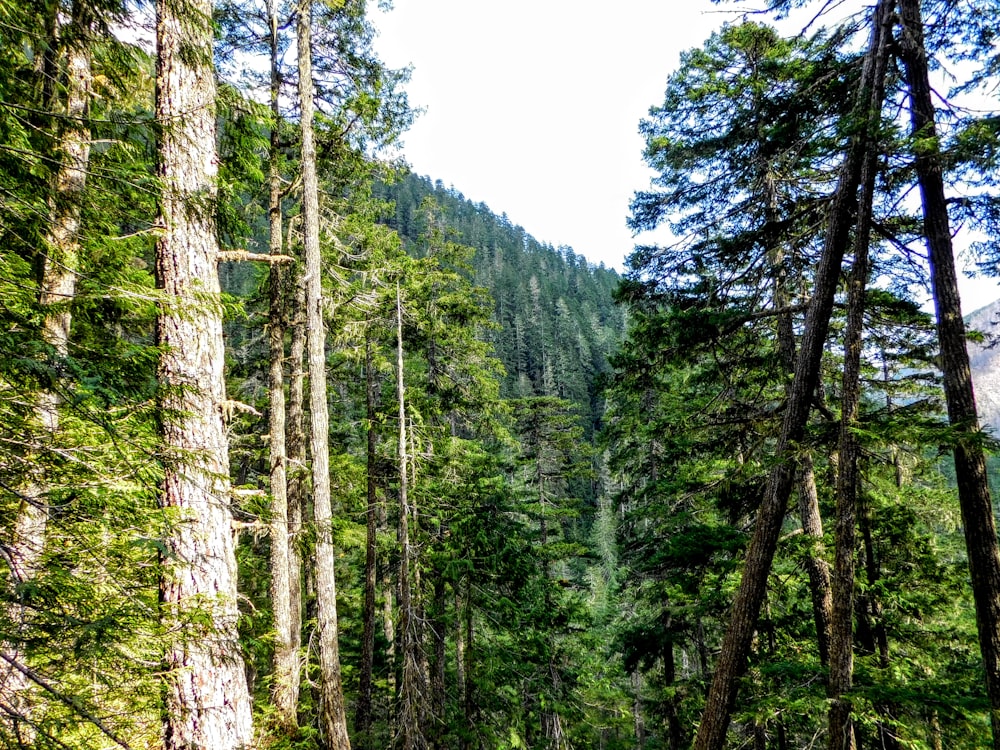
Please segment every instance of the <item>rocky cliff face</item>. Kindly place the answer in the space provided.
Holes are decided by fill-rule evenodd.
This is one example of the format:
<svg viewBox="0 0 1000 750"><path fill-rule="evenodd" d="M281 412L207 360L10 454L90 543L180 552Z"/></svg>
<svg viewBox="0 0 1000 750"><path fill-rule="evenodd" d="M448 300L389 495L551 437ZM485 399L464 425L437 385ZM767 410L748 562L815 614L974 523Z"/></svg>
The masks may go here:
<svg viewBox="0 0 1000 750"><path fill-rule="evenodd" d="M966 319L969 330L981 331L986 337L982 344L970 343L969 350L977 406L983 427L991 427L996 434L1000 435L1000 299L970 314Z"/></svg>

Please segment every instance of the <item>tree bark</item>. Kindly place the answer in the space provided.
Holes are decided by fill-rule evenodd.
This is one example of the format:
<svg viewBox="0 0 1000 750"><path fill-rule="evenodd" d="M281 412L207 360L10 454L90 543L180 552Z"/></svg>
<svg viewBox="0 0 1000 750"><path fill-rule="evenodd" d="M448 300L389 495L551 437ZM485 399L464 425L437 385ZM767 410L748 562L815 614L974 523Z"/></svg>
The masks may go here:
<svg viewBox="0 0 1000 750"><path fill-rule="evenodd" d="M293 675L299 679L299 691L301 691L301 668L302 660L300 656L303 613L303 565L300 543L303 516L305 507L306 443L304 419L304 379L305 326L301 316L304 309L304 288L299 278L295 285L295 296L291 315L286 315L286 323L290 323L291 337L289 348L289 380L286 423L287 486L289 546L289 606L291 613L290 647L297 656L298 665Z"/></svg>
<svg viewBox="0 0 1000 750"><path fill-rule="evenodd" d="M1000 750L1000 555L967 349L944 188L942 159L936 128L919 0L900 0L902 27L900 46L910 98L910 110L915 166L921 194L937 323L940 356L949 421L956 433L954 460L976 612L977 625L989 699L993 747Z"/></svg>
<svg viewBox="0 0 1000 750"><path fill-rule="evenodd" d="M864 502L864 496L859 496L858 511L858 526L861 533L865 575L869 590L858 596L855 608L858 620L857 628L859 645L878 656L878 665L881 670L888 670L890 666L888 635L885 624L883 607L874 592L881 575L880 566L876 558L872 526L872 511L869 503ZM890 701L878 700L872 704L877 718L875 724L875 746L883 750L900 750L900 740L896 733L895 716L899 708ZM859 635L864 631L869 641L865 644Z"/></svg>
<svg viewBox="0 0 1000 750"><path fill-rule="evenodd" d="M466 717L466 729L471 729L471 723L468 719L467 711L468 691L468 680L466 667L465 620L465 609L467 605L467 598L461 594L462 582L458 581L455 585L455 617L454 621L455 627L455 658L457 701ZM468 747L467 735L464 731L461 736L460 747L464 749Z"/></svg>
<svg viewBox="0 0 1000 750"><path fill-rule="evenodd" d="M666 687L673 688L671 695L665 699L664 711L666 718L668 745L669 750L680 750L685 746L684 727L679 711L680 697L675 687L676 677L675 652L675 644L671 642L666 645L662 656L663 666L663 682ZM633 679L633 684L641 685L641 675L638 675L638 680ZM636 693L637 708L642 709ZM639 743L641 748L646 739L643 735L643 741ZM671 616L667 615L667 626ZM637 722L641 722L641 717L637 717Z"/></svg>
<svg viewBox="0 0 1000 750"><path fill-rule="evenodd" d="M800 458L799 489L799 511L803 532L811 542L811 548L806 560L806 567L810 582L810 588L820 661L823 666L829 666L830 640L830 632L832 616L832 598L830 569L824 557L823 533L822 518L820 512L813 462L810 454L806 453Z"/></svg>
<svg viewBox="0 0 1000 750"><path fill-rule="evenodd" d="M465 633L464 639L466 656L465 663L465 702L463 707L466 724L470 731L475 727L479 717L479 708L476 678L476 654L474 597L472 584L470 580L466 587L464 621L463 625Z"/></svg>
<svg viewBox="0 0 1000 750"><path fill-rule="evenodd" d="M223 750L248 747L252 741L251 706L237 634L237 579L230 497L228 442L223 417L225 397L223 332L217 264L218 244L214 217L217 183L215 79L212 67L212 5L205 0L158 0L156 116L162 128L159 149L159 176L162 184L160 234L156 247L156 277L163 296L157 322L157 341L162 349L159 371L165 464L161 503L171 524L161 562L160 599L165 632L171 635L165 655L167 673L164 743L167 750Z"/></svg>
<svg viewBox="0 0 1000 750"><path fill-rule="evenodd" d="M642 674L638 669L630 673L630 681L632 690L633 704L633 729L635 741L635 747L639 750L643 750L646 746L646 731L643 706L642 693ZM673 655L671 646L670 658L672 659Z"/></svg>
<svg viewBox="0 0 1000 750"><path fill-rule="evenodd" d="M319 195L313 122L314 112L311 36L312 0L300 0L298 7L297 39L302 152L302 218L306 295L306 338L308 357L312 494L316 538L315 570L318 646L320 669L320 730L327 746L335 750L350 750L343 692L339 651L335 571L335 553L332 534L332 506L329 461L329 415L327 397L325 337L319 233Z"/></svg>
<svg viewBox="0 0 1000 750"><path fill-rule="evenodd" d="M809 579L817 641L821 664L826 667L829 663L830 625L832 601L829 567L824 559L823 528L811 455L806 451L800 459L798 479L798 509L803 532L810 542L810 547L805 563ZM796 352L794 327L787 287L787 275L782 264L782 255L778 250L778 237L771 239L776 248L773 252L772 267L774 274L774 308L781 311L776 320L778 351L789 372L794 373ZM769 223L777 224L777 197L773 179L768 176Z"/></svg>
<svg viewBox="0 0 1000 750"><path fill-rule="evenodd" d="M429 677L431 703L430 722L427 733L431 735L431 747L437 750L442 750L446 745L443 729L445 725L446 692L445 688L446 672L446 641L445 602L446 584L440 571L435 571L429 623L429 630L433 648Z"/></svg>
<svg viewBox="0 0 1000 750"><path fill-rule="evenodd" d="M296 729L299 685L298 655L293 632L298 630L299 623L292 610L289 518L288 507L286 439L286 407L284 389L285 326L284 275L281 264L275 263L270 265L269 288L269 455L271 506L270 539L270 587L275 635L272 697L279 725L288 733ZM279 167L280 123L279 21L275 0L268 0L267 7L270 30L270 99L273 121L271 126L269 164L269 200L270 256L281 256L283 248L282 190Z"/></svg>
<svg viewBox="0 0 1000 750"><path fill-rule="evenodd" d="M90 151L90 129L86 121L92 89L90 11L86 4L77 0L73 5L68 31L75 38L65 52L66 80L65 100L55 138L55 147L59 162L49 203L49 229L45 242L39 304L44 311L42 338L52 350L56 364L68 355L71 323L71 304L74 298L79 266L78 233ZM15 585L29 582L36 577L41 556L46 543L49 512L46 482L40 467L36 466L22 491L9 548L9 557ZM24 744L31 744L34 736L30 722L32 681L22 672L14 668L8 659L25 666L19 640L30 611L15 603L8 613L13 630L3 646L5 662L0 672L0 694L8 704L15 723L14 732ZM37 394L34 410L42 444L52 441L59 432L61 396L54 390L43 390ZM60 41L53 36L49 42L54 49Z"/></svg>
<svg viewBox="0 0 1000 750"><path fill-rule="evenodd" d="M844 355L839 443L839 467L836 490L835 561L832 584L833 602L830 643L830 669L828 681L829 710L828 746L830 750L855 750L856 740L852 717L852 702L848 696L853 680L853 604L855 580L856 526L857 505L860 488L859 447L855 432L858 426L861 394L861 357L863 342L865 299L869 273L869 251L873 201L877 167L877 145L872 139L863 156L861 179L861 195L854 238L854 260L848 284L847 317L844 339Z"/></svg>
<svg viewBox="0 0 1000 750"><path fill-rule="evenodd" d="M730 623L725 636L694 745L695 750L722 750L736 697L739 677L743 674L758 615L765 595L767 580L794 478L793 446L801 439L818 381L819 369L841 267L852 224L852 210L856 202L862 162L881 109L887 45L885 40L890 3L880 0L873 11L873 28L856 109L863 123L860 134L853 138L843 165L829 215L823 253L815 277L813 301L809 308L783 423L775 451L780 460L770 473L747 556L742 579L733 604Z"/></svg>

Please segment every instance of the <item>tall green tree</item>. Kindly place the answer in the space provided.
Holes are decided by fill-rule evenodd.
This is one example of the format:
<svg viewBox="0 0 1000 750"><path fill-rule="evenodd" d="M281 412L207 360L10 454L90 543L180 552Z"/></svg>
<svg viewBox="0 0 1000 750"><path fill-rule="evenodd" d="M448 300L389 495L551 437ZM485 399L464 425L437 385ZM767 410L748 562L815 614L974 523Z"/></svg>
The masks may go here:
<svg viewBox="0 0 1000 750"><path fill-rule="evenodd" d="M45 312L42 327L42 338L60 359L68 356L72 316L70 311L79 271L80 242L78 238L90 148L88 117L93 74L91 69L93 21L91 8L83 2L72 5L70 23L56 24L55 35L47 41L52 48L62 47L67 83L54 142L58 160L53 188L48 201L49 227L44 238L39 301ZM49 513L46 482L39 464L37 474L22 490L21 505L15 523L9 552L14 579L28 584L35 578L46 541L46 530ZM27 741L33 736L29 692L34 686L27 674L16 667L26 667L16 647L4 654L9 676L5 681L13 714L21 714L22 729L15 731ZM35 409L37 421L47 435L45 442L54 443L59 430L61 397L57 387L38 392ZM20 607L11 612L11 622L21 622L26 614Z"/></svg>
<svg viewBox="0 0 1000 750"><path fill-rule="evenodd" d="M297 649L301 627L301 607L292 594L301 576L300 557L293 552L293 527L290 521L288 490L288 456L286 435L285 362L285 342L288 312L292 306L285 296L291 285L285 282L289 275L278 263L272 263L268 281L269 309L268 313L269 373L269 487L271 495L271 597L274 614L275 646L273 659L274 681L273 695L279 723L289 731L297 726L297 708L301 678ZM283 131L280 104L282 91L280 18L278 2L271 0L267 4L270 69L270 108L272 117L268 158L268 226L269 252L275 262L284 250L284 221L281 147Z"/></svg>
<svg viewBox="0 0 1000 750"><path fill-rule="evenodd" d="M330 746L342 750L350 748L341 673L335 575L335 554L333 534L329 458L329 408L327 400L325 322L324 318L320 248L319 192L314 127L314 101L312 71L312 0L304 0L298 5L297 36L299 71L299 99L301 121L304 267L306 291L305 299L309 378L310 449L312 500L316 530L315 569L321 685L320 712L320 729Z"/></svg>
<svg viewBox="0 0 1000 750"><path fill-rule="evenodd" d="M901 0L900 54L906 71L916 175L921 194L925 234L927 242L949 421L958 432L953 451L977 616L980 646L986 675L994 749L1000 747L1000 551L974 395L959 294L943 175L944 166L935 123L936 118L928 72L928 60L920 4L911 0Z"/></svg>
<svg viewBox="0 0 1000 750"><path fill-rule="evenodd" d="M168 748L243 748L253 741L250 700L236 632L237 592L229 471L229 444L224 423L227 401L223 376L224 352L217 266L219 248L215 222L217 177L215 83L212 68L211 4L164 1L157 3L157 121L161 123L159 173L162 183L160 223L164 230L157 244L157 284L165 293L157 323L157 340L162 349L159 369L165 466L161 505L172 514L162 562L161 597L165 627L173 635L164 657L170 677L166 700L164 741Z"/></svg>
<svg viewBox="0 0 1000 750"><path fill-rule="evenodd" d="M820 364L842 260L851 227L850 209L855 201L865 154L873 147L875 129L882 106L888 44L888 23L891 8L880 2L873 11L871 38L856 103L860 132L848 150L828 218L824 249L814 282L812 303L807 314L803 336L782 427L775 450L781 460L770 474L750 545L739 589L734 599L731 619L718 661L694 746L700 750L722 747L740 675L743 671L756 621L764 596L765 586L794 474L791 464L785 457L790 445L801 438L818 380Z"/></svg>

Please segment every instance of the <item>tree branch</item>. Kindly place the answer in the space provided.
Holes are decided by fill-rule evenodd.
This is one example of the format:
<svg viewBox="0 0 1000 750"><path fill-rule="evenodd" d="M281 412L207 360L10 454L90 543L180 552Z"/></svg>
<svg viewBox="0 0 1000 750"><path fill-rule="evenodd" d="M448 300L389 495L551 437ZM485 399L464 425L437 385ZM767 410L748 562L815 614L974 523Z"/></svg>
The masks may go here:
<svg viewBox="0 0 1000 750"><path fill-rule="evenodd" d="M82 717L91 723L106 736L116 744L126 750L131 750L131 746L126 742L118 737L104 725L102 721L82 707L77 699L63 694L37 673L19 663L4 652L0 651L0 659L5 661L30 680L51 694L58 700L70 707Z"/></svg>
<svg viewBox="0 0 1000 750"><path fill-rule="evenodd" d="M217 253L218 262L231 261L239 262L246 261L261 262L271 264L291 263L296 260L291 256L285 255L275 255L267 253L255 253L243 250L235 250L231 251L221 251Z"/></svg>

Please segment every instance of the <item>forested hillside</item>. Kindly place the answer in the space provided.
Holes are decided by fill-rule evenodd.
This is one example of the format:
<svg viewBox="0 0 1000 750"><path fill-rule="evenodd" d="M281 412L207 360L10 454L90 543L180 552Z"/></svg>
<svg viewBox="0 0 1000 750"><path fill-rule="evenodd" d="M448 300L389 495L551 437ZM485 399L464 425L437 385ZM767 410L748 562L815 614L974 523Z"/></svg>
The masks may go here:
<svg viewBox="0 0 1000 750"><path fill-rule="evenodd" d="M523 227L512 225L505 215L498 217L484 204L474 204L457 191L413 174L383 187L377 193L393 203L394 214L387 223L403 237L408 246L413 247L425 228L419 206L431 198L441 209L442 218L455 241L476 250L469 261L475 282L488 289L493 300L495 327L483 333L505 368L501 392L507 398L540 395L558 396L588 408L592 427L600 420L602 406L600 385L610 372L609 360L624 336L624 311L612 301L620 277L613 270L593 265L569 248L555 248L539 243Z"/></svg>
<svg viewBox="0 0 1000 750"><path fill-rule="evenodd" d="M365 3L261 7L261 16L236 6L161 2L156 59L111 33L125 6L5 6L2 90L2 415L3 587L0 746L41 748L451 747L615 744L630 734L628 679L605 647L613 617L613 517L593 437L603 408L598 381L623 330L623 314L609 299L618 277L567 251L541 246L524 230L418 178L394 178L398 165L370 158L393 143L410 119L402 72L387 69L373 54ZM272 60L254 73L238 68L248 54Z"/></svg>
<svg viewBox="0 0 1000 750"><path fill-rule="evenodd" d="M633 230L669 229L670 242L634 248L623 276L547 244L453 188L407 173L393 150L414 116L405 90L409 71L389 69L374 52L368 2L156 2L155 49L136 43L132 6L115 1L15 2L0 5L0 744L3 748L217 750L573 750L772 748L1000 749L1000 550L988 477L997 445L980 427L990 410L992 349L971 349L957 290L954 236L975 231L970 257L985 273L997 273L999 119L991 109L998 66L993 3L943 0L881 0L833 20L830 3L772 1L769 13L810 5L810 27L788 37L759 17L735 17L666 72L664 97L640 124L653 183L632 199ZM920 309L929 290L936 315ZM983 327L992 307L968 321Z"/></svg>

